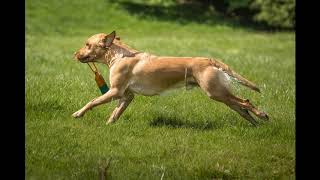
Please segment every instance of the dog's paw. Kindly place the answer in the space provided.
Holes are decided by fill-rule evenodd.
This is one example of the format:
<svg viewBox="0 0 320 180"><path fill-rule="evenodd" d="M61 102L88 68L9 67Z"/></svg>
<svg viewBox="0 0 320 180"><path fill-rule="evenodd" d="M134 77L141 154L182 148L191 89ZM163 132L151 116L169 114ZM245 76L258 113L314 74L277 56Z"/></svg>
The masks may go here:
<svg viewBox="0 0 320 180"><path fill-rule="evenodd" d="M269 120L269 116L264 112L261 112L260 117L262 120L268 121Z"/></svg>
<svg viewBox="0 0 320 180"><path fill-rule="evenodd" d="M79 118L83 116L84 114L84 112L80 110L72 114L72 117L77 118Z"/></svg>
<svg viewBox="0 0 320 180"><path fill-rule="evenodd" d="M110 125L114 123L115 121L116 120L112 118L108 118L110 119L106 122L106 125Z"/></svg>

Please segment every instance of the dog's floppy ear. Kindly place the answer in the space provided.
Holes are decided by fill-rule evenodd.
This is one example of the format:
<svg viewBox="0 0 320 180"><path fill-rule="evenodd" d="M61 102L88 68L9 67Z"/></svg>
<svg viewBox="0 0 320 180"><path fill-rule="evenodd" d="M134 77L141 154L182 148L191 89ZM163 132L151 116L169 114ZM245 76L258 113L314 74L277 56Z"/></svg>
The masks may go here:
<svg viewBox="0 0 320 180"><path fill-rule="evenodd" d="M113 30L110 34L106 35L102 41L103 42L98 43L103 47L107 47L111 46L112 43L116 36L116 32L114 31Z"/></svg>

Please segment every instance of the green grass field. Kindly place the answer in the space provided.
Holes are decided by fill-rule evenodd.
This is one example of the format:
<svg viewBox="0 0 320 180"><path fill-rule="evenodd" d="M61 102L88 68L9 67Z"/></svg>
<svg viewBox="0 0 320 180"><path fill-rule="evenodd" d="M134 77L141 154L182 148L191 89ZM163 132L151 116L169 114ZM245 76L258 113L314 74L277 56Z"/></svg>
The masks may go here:
<svg viewBox="0 0 320 180"><path fill-rule="evenodd" d="M152 5L121 1L117 2L102 0L83 1L77 0L47 1L39 0L27 0L26 5L26 70L25 74L26 140L26 179L99 179L99 168L111 157L106 179L174 179L295 179L295 32L265 32L221 16L212 10L210 16L204 13L197 15L197 9L191 11L185 7L184 11L176 12L182 7L173 7L169 4L162 6L154 0ZM158 55L179 56L194 56L215 57L221 59L237 72L258 85L262 91L261 95L238 84L233 84L234 93L242 97L250 99L252 103L269 114L271 122L263 122L255 129L249 123L223 104L210 100L199 88L188 91L181 89L162 96L147 97L137 96L122 116L115 124L106 126L105 122L116 105L114 102L100 106L89 112L81 119L72 119L71 114L100 94L92 73L87 65L79 63L72 59L73 52L82 46L85 40L91 35L101 32L108 33L115 29L123 41L137 49ZM97 65L107 80L109 69L104 65Z"/></svg>

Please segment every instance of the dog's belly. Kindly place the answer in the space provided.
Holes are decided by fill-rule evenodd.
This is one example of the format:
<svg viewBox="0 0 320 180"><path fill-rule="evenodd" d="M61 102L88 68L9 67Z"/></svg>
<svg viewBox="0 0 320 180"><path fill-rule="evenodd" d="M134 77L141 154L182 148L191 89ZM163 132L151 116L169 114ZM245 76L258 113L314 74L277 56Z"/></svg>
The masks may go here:
<svg viewBox="0 0 320 180"><path fill-rule="evenodd" d="M146 96L150 96L157 95L161 93L161 90L158 88L150 86L150 85L139 82L132 80L134 81L130 81L128 88L131 91L137 94L145 95Z"/></svg>
<svg viewBox="0 0 320 180"><path fill-rule="evenodd" d="M181 87L183 86L183 82L179 82L173 85L166 88L165 88L153 83L140 81L138 80L131 80L128 87L131 91L137 94L139 94L147 96L159 95L165 92L166 91Z"/></svg>
<svg viewBox="0 0 320 180"><path fill-rule="evenodd" d="M139 94L147 96L160 95L168 92L175 89L181 88L186 86L186 87L188 90L197 85L196 81L192 78L188 78L185 80L184 78L183 80L168 84L167 82L163 83L160 82L144 81L140 79L132 79L129 81L128 88L131 91L137 94Z"/></svg>

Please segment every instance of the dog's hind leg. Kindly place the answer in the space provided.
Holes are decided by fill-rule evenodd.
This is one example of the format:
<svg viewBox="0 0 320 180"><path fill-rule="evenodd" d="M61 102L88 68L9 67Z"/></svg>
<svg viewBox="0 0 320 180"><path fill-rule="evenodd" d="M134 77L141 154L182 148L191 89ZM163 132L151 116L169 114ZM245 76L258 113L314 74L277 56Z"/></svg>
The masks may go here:
<svg viewBox="0 0 320 180"><path fill-rule="evenodd" d="M209 97L214 100L221 102L225 104L233 110L235 111L244 118L249 121L252 125L256 126L257 125L257 121L251 116L246 108L244 108L238 104L231 101L230 100L228 97L231 93L226 89L223 96L219 95L221 96L212 95L212 93Z"/></svg>
<svg viewBox="0 0 320 180"><path fill-rule="evenodd" d="M119 118L121 115L132 101L134 97L134 94L128 91L126 91L123 97L120 99L119 100L117 107L116 107L108 120L107 123L108 124L112 123L119 119Z"/></svg>
<svg viewBox="0 0 320 180"><path fill-rule="evenodd" d="M254 114L258 117L264 120L268 120L268 117L266 113L260 111L253 106L249 101L250 100L245 100L235 96L228 91L230 90L225 89L223 95L219 94L219 96L215 95L208 96L212 99L216 100L225 104L229 107L234 110L238 113L244 118L254 125L257 125L257 121L250 115L248 111L252 112Z"/></svg>
<svg viewBox="0 0 320 180"><path fill-rule="evenodd" d="M216 100L222 102L228 106L232 109L239 113L239 114L250 122L254 125L257 123L254 118L250 115L248 111L252 112L255 115L261 119L266 120L268 120L268 115L265 113L260 111L252 105L249 101L249 100L242 99L232 94L227 90L226 90L223 97L214 97L212 98Z"/></svg>
<svg viewBox="0 0 320 180"><path fill-rule="evenodd" d="M247 100L242 99L235 96L230 92L226 83L224 75L220 72L212 68L207 68L207 69L203 71L196 76L197 77L197 81L201 88L201 89L205 91L208 96L212 99L223 103L238 113L244 118L254 125L258 124L257 123L255 119L249 114L248 110L252 112L260 118L265 119L269 118L268 117L265 113L259 111Z"/></svg>
<svg viewBox="0 0 320 180"><path fill-rule="evenodd" d="M233 95L230 93L228 97L228 101L232 104L234 104L242 108L250 111L259 118L263 120L267 120L269 119L268 115L264 112L260 111L251 103L250 103L248 99L243 99Z"/></svg>
<svg viewBox="0 0 320 180"><path fill-rule="evenodd" d="M257 121L249 114L248 110L242 108L236 105L227 104L229 107L238 113L244 118L249 121L252 125L256 126L257 125Z"/></svg>

